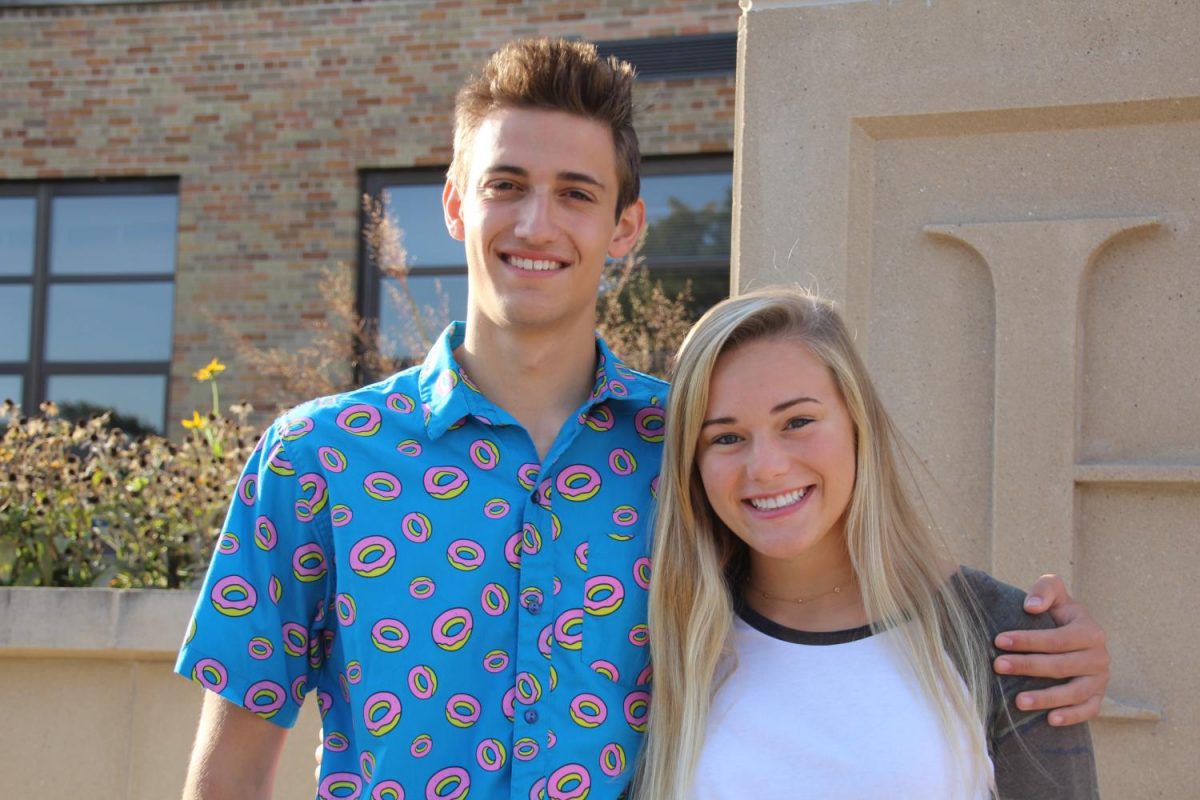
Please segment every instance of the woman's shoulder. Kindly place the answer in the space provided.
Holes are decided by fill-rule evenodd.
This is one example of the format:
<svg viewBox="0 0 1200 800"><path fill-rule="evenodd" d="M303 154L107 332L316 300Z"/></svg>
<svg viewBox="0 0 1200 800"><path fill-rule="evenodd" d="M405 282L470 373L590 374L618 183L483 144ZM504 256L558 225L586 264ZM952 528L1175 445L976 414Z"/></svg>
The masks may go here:
<svg viewBox="0 0 1200 800"><path fill-rule="evenodd" d="M976 607L983 619L990 635L1009 630L1042 629L1055 627L1055 623L1048 613L1033 615L1026 613L1024 608L1025 592L1017 587L998 580L986 572L962 565L952 579L955 589L967 597L969 604Z"/></svg>

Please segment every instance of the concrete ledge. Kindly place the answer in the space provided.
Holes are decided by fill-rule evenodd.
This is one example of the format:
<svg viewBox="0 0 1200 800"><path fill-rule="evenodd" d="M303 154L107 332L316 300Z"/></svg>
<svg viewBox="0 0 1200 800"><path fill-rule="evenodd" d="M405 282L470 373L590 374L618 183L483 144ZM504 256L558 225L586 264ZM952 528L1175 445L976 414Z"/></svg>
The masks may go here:
<svg viewBox="0 0 1200 800"><path fill-rule="evenodd" d="M0 657L103 658L147 660L174 660L196 600L196 591L132 590L18 587L0 589Z"/></svg>

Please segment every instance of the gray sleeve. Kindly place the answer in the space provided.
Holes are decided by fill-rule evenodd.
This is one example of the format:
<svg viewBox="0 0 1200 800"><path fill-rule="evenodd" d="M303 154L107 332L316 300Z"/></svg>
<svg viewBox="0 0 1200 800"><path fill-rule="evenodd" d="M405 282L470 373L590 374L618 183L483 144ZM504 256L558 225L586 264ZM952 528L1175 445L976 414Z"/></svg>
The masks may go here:
<svg viewBox="0 0 1200 800"><path fill-rule="evenodd" d="M1093 800L1099 797L1095 765L1089 729L1086 724L1052 728L1046 720L1046 713L1042 712L1016 731L1011 730L1003 737L989 740L999 798L1005 800Z"/></svg>
<svg viewBox="0 0 1200 800"><path fill-rule="evenodd" d="M1021 711L1015 705L1015 697L1019 692L1044 688L1057 684L1056 680L1018 676L997 676L993 686L992 710L988 726L988 743L994 764L997 788L1001 800L1092 800L1099 797L1095 763L1089 728L1084 724L1055 728L1047 723L1047 711ZM1050 628L1055 624L1048 614L1033 616L1026 614L1023 608L1024 592L994 579L985 573L963 567L961 577L980 613L990 642L1000 631Z"/></svg>

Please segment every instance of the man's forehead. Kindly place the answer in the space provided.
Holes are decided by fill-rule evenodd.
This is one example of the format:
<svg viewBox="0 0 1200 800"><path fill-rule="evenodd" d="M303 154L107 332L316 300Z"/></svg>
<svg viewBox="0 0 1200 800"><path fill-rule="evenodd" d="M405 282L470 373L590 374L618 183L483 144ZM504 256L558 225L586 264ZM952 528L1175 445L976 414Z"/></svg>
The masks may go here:
<svg viewBox="0 0 1200 800"><path fill-rule="evenodd" d="M561 177L588 176L599 185L614 186L616 178L616 154L611 132L608 127L592 119L562 111L512 108L499 108L485 116L476 132L470 152L472 173L507 171L528 174L549 172Z"/></svg>

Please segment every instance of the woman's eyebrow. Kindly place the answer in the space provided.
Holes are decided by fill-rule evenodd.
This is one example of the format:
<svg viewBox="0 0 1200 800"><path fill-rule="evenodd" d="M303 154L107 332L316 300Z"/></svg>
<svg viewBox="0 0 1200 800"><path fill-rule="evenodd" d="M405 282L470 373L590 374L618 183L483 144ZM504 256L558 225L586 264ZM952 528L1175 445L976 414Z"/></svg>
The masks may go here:
<svg viewBox="0 0 1200 800"><path fill-rule="evenodd" d="M805 403L812 403L821 404L821 402L815 398L806 396L802 396L781 402L772 408L770 413L775 414L797 405ZM711 425L736 424L736 417L727 416L707 419L701 424L701 430Z"/></svg>
<svg viewBox="0 0 1200 800"><path fill-rule="evenodd" d="M804 403L813 403L822 404L816 398L805 396L801 396L778 404L771 409L772 414L781 412L793 406Z"/></svg>

